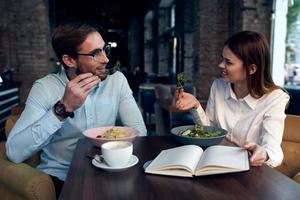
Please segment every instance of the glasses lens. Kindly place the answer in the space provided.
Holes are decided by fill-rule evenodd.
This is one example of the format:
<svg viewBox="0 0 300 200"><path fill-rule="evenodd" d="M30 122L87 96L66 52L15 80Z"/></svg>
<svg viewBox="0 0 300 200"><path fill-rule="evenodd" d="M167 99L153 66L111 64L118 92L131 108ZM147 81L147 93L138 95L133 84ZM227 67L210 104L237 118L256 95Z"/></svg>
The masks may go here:
<svg viewBox="0 0 300 200"><path fill-rule="evenodd" d="M104 49L96 49L94 52L93 54L92 52L93 58L95 61L99 59L100 58L102 53L104 52L107 57L110 53L111 47L110 45L107 45L102 48Z"/></svg>
<svg viewBox="0 0 300 200"><path fill-rule="evenodd" d="M103 49L103 50L107 56L109 55L111 50L111 46L110 45L106 45Z"/></svg>

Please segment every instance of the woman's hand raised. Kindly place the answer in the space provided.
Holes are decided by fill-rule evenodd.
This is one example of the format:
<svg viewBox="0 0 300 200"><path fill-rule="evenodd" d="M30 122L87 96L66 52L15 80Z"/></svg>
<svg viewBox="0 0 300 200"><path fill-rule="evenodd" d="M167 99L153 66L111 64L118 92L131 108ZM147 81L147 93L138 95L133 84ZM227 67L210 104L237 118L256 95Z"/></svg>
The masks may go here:
<svg viewBox="0 0 300 200"><path fill-rule="evenodd" d="M181 88L179 89L176 90L175 98L176 96L175 103L175 107L179 110L184 111L188 111L192 109L196 109L200 106L201 106L198 100L191 94L184 92L183 88Z"/></svg>

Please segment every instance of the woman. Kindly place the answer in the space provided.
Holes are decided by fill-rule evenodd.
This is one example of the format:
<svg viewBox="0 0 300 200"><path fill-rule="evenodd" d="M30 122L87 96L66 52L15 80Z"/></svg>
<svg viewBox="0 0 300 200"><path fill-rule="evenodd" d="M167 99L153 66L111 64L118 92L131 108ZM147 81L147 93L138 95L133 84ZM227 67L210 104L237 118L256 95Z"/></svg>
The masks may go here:
<svg viewBox="0 0 300 200"><path fill-rule="evenodd" d="M281 148L281 144L284 127L284 120L286 116L284 112L290 96L282 89L274 84L271 76L270 67L270 52L266 38L259 33L247 31L243 31L232 36L225 42L222 54L222 62L218 65L221 70L222 79L218 79L214 81L211 88L210 95L205 112L196 98L192 95L181 90L179 91L176 102L176 107L181 110L190 110L194 116L195 120L200 122L205 125L209 125L219 127L227 130L228 132L226 139L235 144L245 148L251 152L250 162L252 166L260 166L265 163L273 167L277 166L283 161L283 153Z"/></svg>

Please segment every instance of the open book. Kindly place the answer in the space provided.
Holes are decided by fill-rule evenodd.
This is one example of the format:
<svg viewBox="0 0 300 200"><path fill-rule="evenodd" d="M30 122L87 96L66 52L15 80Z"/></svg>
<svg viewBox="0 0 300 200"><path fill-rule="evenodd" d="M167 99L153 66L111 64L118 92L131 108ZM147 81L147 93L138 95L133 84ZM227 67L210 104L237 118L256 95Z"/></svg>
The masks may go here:
<svg viewBox="0 0 300 200"><path fill-rule="evenodd" d="M234 147L218 145L208 147L204 152L201 147L194 145L186 145L184 146L178 147L161 151L159 155L146 167L145 172L155 174L175 176L182 176L187 177L217 174L244 171L249 170L249 163L247 150L239 147Z"/></svg>

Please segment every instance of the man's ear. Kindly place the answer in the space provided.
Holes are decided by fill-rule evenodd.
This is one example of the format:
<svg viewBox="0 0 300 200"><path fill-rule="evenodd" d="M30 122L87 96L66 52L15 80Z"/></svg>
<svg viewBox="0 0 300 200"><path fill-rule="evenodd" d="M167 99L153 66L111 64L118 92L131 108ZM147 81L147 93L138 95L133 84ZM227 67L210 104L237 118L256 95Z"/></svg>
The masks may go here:
<svg viewBox="0 0 300 200"><path fill-rule="evenodd" d="M62 60L65 64L66 65L71 68L73 68L77 66L77 64L74 58L73 58L68 55L64 54L62 57Z"/></svg>
<svg viewBox="0 0 300 200"><path fill-rule="evenodd" d="M251 76L252 75L255 74L257 70L257 66L255 64L251 64L249 68L249 72Z"/></svg>

